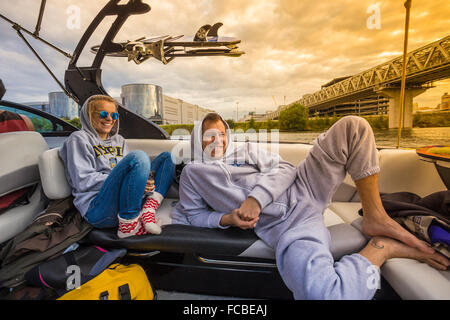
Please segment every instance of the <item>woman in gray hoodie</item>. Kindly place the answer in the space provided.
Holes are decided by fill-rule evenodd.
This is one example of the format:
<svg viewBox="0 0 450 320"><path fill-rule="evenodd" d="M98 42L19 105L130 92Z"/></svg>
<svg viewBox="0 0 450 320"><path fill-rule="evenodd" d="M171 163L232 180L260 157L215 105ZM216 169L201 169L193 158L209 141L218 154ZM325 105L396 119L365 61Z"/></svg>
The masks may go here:
<svg viewBox="0 0 450 320"><path fill-rule="evenodd" d="M74 204L84 218L95 227L100 228L118 227L118 236L122 238L130 236L151 233L157 234L161 232L160 226L156 223L154 214L168 190L173 180L175 169L170 153L166 152L162 153L152 161L145 152L138 150L129 152L124 138L118 134L119 128L119 118L116 101L109 96L95 95L87 99L81 109L80 116L82 129L71 134L58 152L65 165L67 179L72 188L72 193L74 197ZM151 195L143 202L144 193L153 191ZM156 173L155 179L150 179L150 173L153 169Z"/></svg>
<svg viewBox="0 0 450 320"><path fill-rule="evenodd" d="M377 285L373 285L374 272L389 258L398 257L412 258L424 261L436 268L442 270L449 266L449 261L435 252L425 244L398 226L388 224L380 231L375 230L376 222L362 227L365 232L374 237L361 252L345 256L335 262L330 251L330 234L324 223L323 212L329 206L332 197L348 171L356 185L364 212L364 221L374 217L383 222L383 209L378 190L377 177L379 169L374 136L368 122L360 117L348 116L340 120L315 140L307 158L296 167L275 154L265 151L263 145L248 143L235 147L231 138L228 125L218 114L208 114L205 119L195 125L191 137L191 150L194 159L183 169L180 180L180 201L172 212L173 223L185 224L213 228L226 228L233 225L242 228L254 228L256 235L275 251L277 265L281 276L296 299L369 299L374 296ZM411 247L391 238L399 238ZM417 244L421 246L421 250L413 247Z"/></svg>

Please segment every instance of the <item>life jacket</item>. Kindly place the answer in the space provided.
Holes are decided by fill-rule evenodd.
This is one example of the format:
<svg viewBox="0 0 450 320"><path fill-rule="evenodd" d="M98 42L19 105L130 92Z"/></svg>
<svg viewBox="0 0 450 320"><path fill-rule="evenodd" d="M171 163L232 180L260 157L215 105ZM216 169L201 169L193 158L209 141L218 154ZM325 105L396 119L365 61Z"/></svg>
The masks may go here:
<svg viewBox="0 0 450 320"><path fill-rule="evenodd" d="M0 133L10 132L17 131L29 131L29 129L27 125L23 119L19 114L12 112L8 111L4 111L0 113Z"/></svg>
<svg viewBox="0 0 450 320"><path fill-rule="evenodd" d="M0 113L0 133L10 132L17 131L29 131L28 126L20 115L16 113L8 111L4 111ZM26 188L17 190L1 197L0 198L0 213L4 209L8 208L17 204L22 200L27 192L30 191L30 188Z"/></svg>

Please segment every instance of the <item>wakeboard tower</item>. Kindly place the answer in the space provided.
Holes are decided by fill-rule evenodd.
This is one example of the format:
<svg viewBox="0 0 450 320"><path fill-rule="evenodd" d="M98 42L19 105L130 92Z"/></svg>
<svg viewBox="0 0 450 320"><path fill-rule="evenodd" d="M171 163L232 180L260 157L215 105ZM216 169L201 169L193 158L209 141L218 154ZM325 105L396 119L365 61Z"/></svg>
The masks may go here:
<svg viewBox="0 0 450 320"><path fill-rule="evenodd" d="M166 64L178 57L221 56L237 57L245 53L238 50L237 44L241 41L231 37L218 37L218 30L223 24L219 22L213 25L205 25L199 28L194 36L186 36L182 35L172 36L168 35L148 38L140 37L133 41L113 42L113 40L129 16L148 13L152 8L141 0L129 0L121 5L122 0L109 0L92 21L77 44L72 55L53 45L39 36L40 27L45 7L46 0L41 0L41 4L38 18L34 33L30 31L0 14L1 18L12 24L13 28L66 94L81 106L89 97L95 94L109 95L102 85L102 71L101 66L105 56L118 57L126 57L138 65L152 57ZM119 111L120 117L128 120L121 122L119 133L126 138L140 139L144 138L157 139L169 139L168 135L164 130L148 119L131 111L119 104ZM26 39L22 32L27 34L42 42L70 59L68 66L65 72L64 85L59 81L55 75ZM91 50L95 55L92 64L88 66L78 66L78 61L88 41L102 21L109 16L116 16L100 45L93 46Z"/></svg>
<svg viewBox="0 0 450 320"><path fill-rule="evenodd" d="M0 80L0 101L6 92L5 86L4 85L1 79Z"/></svg>

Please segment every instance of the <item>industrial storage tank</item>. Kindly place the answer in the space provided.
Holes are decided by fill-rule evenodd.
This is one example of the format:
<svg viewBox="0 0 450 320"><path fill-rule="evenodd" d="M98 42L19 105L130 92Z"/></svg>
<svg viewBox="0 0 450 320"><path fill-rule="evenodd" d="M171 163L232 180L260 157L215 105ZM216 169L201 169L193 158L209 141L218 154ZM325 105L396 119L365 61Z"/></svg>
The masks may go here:
<svg viewBox="0 0 450 320"><path fill-rule="evenodd" d="M157 85L149 84L128 84L122 86L121 91L122 104L127 108L136 113L146 118L153 118L157 117L161 119L163 107L163 98L162 87Z"/></svg>

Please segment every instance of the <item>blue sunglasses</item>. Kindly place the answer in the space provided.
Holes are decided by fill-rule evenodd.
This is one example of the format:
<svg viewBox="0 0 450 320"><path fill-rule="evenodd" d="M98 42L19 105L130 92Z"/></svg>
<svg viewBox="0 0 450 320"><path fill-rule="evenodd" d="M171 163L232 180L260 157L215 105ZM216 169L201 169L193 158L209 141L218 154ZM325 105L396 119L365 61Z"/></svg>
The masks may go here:
<svg viewBox="0 0 450 320"><path fill-rule="evenodd" d="M107 119L109 115L110 114L106 111L101 111L100 113L99 111L100 118L105 119ZM116 112L112 112L111 114L111 118L114 120L117 120L119 116L120 115Z"/></svg>

